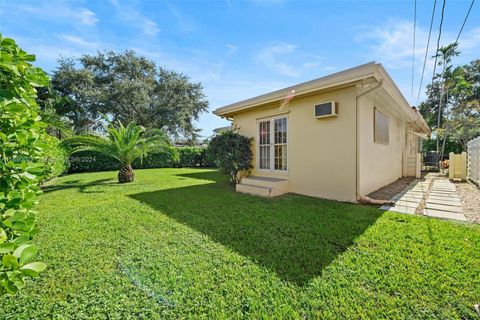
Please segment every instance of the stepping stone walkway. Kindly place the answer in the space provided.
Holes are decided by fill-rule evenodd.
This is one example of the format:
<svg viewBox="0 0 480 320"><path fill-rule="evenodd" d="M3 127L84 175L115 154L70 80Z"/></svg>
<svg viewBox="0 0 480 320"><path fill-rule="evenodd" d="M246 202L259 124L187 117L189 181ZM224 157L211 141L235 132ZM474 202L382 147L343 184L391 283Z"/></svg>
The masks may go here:
<svg viewBox="0 0 480 320"><path fill-rule="evenodd" d="M430 184L430 180L415 179L401 192L393 197L391 200L395 202L394 206L389 205L385 205L380 207L381 210L388 211L392 211L402 213L411 214L415 214L421 202L425 200L425 196L428 190Z"/></svg>
<svg viewBox="0 0 480 320"><path fill-rule="evenodd" d="M466 217L463 215L463 211L461 201L456 192L455 185L448 180L437 176L428 174L424 179L416 179L409 184L404 190L391 199L396 203L393 205L385 205L378 208L385 211L391 211L408 214L419 214L433 217L463 221L467 221Z"/></svg>
<svg viewBox="0 0 480 320"><path fill-rule="evenodd" d="M455 185L447 179L437 179L439 180L434 180L426 201L423 213L425 215L434 217L451 219L463 221L467 221L466 217L464 216L461 201L456 192Z"/></svg>

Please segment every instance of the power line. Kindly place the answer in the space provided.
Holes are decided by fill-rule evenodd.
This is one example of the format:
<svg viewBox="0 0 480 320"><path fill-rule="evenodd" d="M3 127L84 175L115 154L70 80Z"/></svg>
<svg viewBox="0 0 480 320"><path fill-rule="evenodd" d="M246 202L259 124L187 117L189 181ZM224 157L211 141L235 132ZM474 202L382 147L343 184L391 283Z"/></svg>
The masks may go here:
<svg viewBox="0 0 480 320"><path fill-rule="evenodd" d="M421 78L420 83L418 90L417 101L417 106L419 101L419 100L423 82L424 75L426 64L428 54L431 35L433 24L436 8L436 4L437 0L434 0L434 3L431 17L430 26L427 43L426 50L425 52L423 65Z"/></svg>
<svg viewBox="0 0 480 320"><path fill-rule="evenodd" d="M417 5L417 1L415 0L414 3L414 21L413 40L412 59L412 69L411 88L411 95L413 98L414 94L414 82L415 56L416 28L416 21Z"/></svg>
<svg viewBox="0 0 480 320"><path fill-rule="evenodd" d="M447 0L443 0L443 2L441 14L441 18L439 28L439 32L437 40L437 44L435 54L435 60L432 78L432 84L433 84L435 76L436 68L437 64L438 52L440 45L440 41L442 32L442 28L444 16L446 1Z"/></svg>
<svg viewBox="0 0 480 320"><path fill-rule="evenodd" d="M463 30L470 13L475 1L476 0L472 0L472 1L469 8L467 13L460 30L457 36L455 43L458 43L459 38Z"/></svg>
<svg viewBox="0 0 480 320"><path fill-rule="evenodd" d="M434 81L437 63L439 47L440 47L440 42L442 30L446 0L443 0L443 2L441 14L441 18L439 28L439 32L437 40L437 45L435 55L435 61L433 73L432 78L432 86ZM437 129L440 127L441 119L442 100L443 96L443 82L440 89L440 97L438 110ZM439 140L437 135L436 142L436 149L438 155L439 149ZM443 69L445 70L445 65L443 65ZM442 81L443 79L443 71L442 73Z"/></svg>

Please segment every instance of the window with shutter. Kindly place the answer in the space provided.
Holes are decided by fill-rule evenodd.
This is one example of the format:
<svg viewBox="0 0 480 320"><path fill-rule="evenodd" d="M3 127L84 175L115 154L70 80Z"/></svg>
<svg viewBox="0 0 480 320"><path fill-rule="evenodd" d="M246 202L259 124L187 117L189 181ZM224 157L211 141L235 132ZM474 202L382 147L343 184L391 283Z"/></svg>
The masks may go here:
<svg viewBox="0 0 480 320"><path fill-rule="evenodd" d="M384 144L389 144L389 118L383 113L376 108L375 107L374 116L374 142Z"/></svg>

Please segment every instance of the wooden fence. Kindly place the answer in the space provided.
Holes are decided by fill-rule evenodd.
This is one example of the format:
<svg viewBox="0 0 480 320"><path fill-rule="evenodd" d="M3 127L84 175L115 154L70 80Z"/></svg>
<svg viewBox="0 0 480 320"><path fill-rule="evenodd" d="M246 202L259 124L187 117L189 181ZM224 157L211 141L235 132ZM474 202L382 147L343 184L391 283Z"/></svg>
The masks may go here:
<svg viewBox="0 0 480 320"><path fill-rule="evenodd" d="M449 154L449 179L453 179L466 180L467 176L467 153L465 152L460 153L462 154L455 154L452 152L450 153Z"/></svg>
<svg viewBox="0 0 480 320"><path fill-rule="evenodd" d="M480 186L480 137L478 137L468 142L468 179L479 186Z"/></svg>

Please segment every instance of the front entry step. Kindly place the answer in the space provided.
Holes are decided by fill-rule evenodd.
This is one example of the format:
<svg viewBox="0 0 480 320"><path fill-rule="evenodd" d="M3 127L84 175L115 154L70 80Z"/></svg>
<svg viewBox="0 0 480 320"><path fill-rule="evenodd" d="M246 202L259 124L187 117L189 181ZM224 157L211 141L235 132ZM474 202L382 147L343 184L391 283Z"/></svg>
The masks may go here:
<svg viewBox="0 0 480 320"><path fill-rule="evenodd" d="M241 183L236 185L236 191L240 192L245 193L267 197L273 197L281 195L287 192L288 188L288 180L284 179L273 178L267 177L260 177L253 176L249 177L246 177L242 179Z"/></svg>

